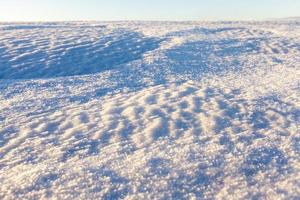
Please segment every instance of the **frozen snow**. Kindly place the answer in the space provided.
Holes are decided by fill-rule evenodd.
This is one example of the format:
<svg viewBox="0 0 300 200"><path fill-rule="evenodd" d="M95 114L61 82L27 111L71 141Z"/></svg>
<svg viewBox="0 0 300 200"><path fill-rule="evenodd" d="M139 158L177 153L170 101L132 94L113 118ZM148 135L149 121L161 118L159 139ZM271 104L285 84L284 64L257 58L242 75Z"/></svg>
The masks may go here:
<svg viewBox="0 0 300 200"><path fill-rule="evenodd" d="M300 199L300 24L298 20L261 22L103 22L0 24L0 199L191 199Z"/></svg>

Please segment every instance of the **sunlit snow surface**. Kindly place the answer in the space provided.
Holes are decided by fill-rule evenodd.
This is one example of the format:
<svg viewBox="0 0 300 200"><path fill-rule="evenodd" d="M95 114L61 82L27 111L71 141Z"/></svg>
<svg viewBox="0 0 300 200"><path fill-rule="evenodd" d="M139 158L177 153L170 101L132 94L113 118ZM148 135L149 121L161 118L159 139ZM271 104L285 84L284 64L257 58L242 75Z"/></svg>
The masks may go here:
<svg viewBox="0 0 300 200"><path fill-rule="evenodd" d="M295 21L267 22L221 22L217 23L183 22L115 22L14 24L4 23L0 25L0 199L291 199L300 199L300 22Z"/></svg>

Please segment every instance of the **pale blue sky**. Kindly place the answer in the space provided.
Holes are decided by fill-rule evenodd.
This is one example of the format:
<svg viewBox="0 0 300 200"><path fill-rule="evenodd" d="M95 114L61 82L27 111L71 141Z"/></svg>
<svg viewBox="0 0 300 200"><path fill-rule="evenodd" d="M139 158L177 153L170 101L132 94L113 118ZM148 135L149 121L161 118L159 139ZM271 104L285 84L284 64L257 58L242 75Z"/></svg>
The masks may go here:
<svg viewBox="0 0 300 200"><path fill-rule="evenodd" d="M0 21L58 21L81 20L171 20L259 20L269 18L275 18L300 16L300 0L0 0Z"/></svg>

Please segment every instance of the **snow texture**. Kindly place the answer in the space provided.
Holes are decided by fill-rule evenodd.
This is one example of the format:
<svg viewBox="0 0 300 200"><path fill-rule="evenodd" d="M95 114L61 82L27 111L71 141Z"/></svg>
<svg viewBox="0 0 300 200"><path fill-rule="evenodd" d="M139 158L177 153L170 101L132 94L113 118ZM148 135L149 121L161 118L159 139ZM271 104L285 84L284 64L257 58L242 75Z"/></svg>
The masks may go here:
<svg viewBox="0 0 300 200"><path fill-rule="evenodd" d="M263 22L91 22L47 23L0 23L0 199L236 199L300 199L300 20L283 20Z"/></svg>

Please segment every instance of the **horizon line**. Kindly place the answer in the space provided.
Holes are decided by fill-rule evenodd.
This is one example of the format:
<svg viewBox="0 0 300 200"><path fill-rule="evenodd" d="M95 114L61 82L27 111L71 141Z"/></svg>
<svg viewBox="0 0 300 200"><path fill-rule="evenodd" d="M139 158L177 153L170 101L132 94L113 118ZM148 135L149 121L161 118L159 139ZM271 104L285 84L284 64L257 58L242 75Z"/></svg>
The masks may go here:
<svg viewBox="0 0 300 200"><path fill-rule="evenodd" d="M49 22L53 23L62 22L260 22L267 21L286 20L295 20L300 19L300 16L290 16L292 17L275 18L255 19L215 19L217 20L212 19L200 20L202 19L196 20L152 20L130 19L110 20L23 20L6 20L0 20L0 23L43 23Z"/></svg>

